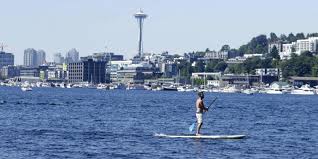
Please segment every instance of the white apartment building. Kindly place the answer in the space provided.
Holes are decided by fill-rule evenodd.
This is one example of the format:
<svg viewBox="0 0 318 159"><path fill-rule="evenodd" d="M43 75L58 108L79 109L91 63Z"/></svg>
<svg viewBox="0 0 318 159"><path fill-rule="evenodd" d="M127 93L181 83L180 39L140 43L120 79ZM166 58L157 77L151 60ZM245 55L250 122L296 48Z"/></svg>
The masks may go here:
<svg viewBox="0 0 318 159"><path fill-rule="evenodd" d="M313 52L317 52L318 50L318 37L311 37L307 39L298 40L295 42L288 44L283 44L282 47L282 51L278 54L280 54L281 59L286 59L290 58L291 54L294 53L298 55L299 55L303 52L308 51Z"/></svg>
<svg viewBox="0 0 318 159"><path fill-rule="evenodd" d="M206 59L227 59L228 57L228 52L226 51L218 51L220 52L213 51L209 51L211 52L206 52L206 53L204 57Z"/></svg>
<svg viewBox="0 0 318 159"><path fill-rule="evenodd" d="M317 50L318 41L318 37L310 37L310 38L302 40L297 40L296 47L295 45L296 53L299 54L305 51L316 52Z"/></svg>
<svg viewBox="0 0 318 159"><path fill-rule="evenodd" d="M259 68L261 69L256 69L256 75L265 75L278 76L279 72L279 69L277 68Z"/></svg>
<svg viewBox="0 0 318 159"><path fill-rule="evenodd" d="M288 59L293 51L293 47L295 44L295 42L294 42L290 44L283 44L282 47L282 52L279 53L281 59Z"/></svg>

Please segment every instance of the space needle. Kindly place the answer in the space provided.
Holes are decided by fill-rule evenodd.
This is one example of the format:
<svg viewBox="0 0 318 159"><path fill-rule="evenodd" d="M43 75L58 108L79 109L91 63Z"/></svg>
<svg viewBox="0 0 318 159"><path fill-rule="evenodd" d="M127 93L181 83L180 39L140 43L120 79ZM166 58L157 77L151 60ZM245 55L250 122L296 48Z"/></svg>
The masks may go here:
<svg viewBox="0 0 318 159"><path fill-rule="evenodd" d="M141 9L140 11L134 14L134 16L137 20L139 25L139 39L138 54L141 59L143 55L143 43L142 38L143 22L145 18L147 18L148 15L144 13L143 12Z"/></svg>

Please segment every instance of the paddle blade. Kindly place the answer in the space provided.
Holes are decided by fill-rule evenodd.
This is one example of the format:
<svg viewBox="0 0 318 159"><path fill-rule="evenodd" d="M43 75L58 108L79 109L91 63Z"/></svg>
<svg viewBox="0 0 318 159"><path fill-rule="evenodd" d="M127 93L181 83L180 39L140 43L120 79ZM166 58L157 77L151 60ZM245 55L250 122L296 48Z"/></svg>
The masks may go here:
<svg viewBox="0 0 318 159"><path fill-rule="evenodd" d="M193 131L195 127L195 123L194 123L189 127L189 131L192 132Z"/></svg>

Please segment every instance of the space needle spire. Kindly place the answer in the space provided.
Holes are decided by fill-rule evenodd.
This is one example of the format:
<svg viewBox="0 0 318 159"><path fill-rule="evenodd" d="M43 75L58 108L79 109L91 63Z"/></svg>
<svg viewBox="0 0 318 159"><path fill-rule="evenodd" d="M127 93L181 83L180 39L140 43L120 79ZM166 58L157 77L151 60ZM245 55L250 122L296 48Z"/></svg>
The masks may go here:
<svg viewBox="0 0 318 159"><path fill-rule="evenodd" d="M139 37L138 50L138 54L141 59L143 55L143 39L142 41L143 23L144 19L147 18L148 15L144 13L143 12L140 8L140 11L134 14L134 16L137 20L139 25Z"/></svg>

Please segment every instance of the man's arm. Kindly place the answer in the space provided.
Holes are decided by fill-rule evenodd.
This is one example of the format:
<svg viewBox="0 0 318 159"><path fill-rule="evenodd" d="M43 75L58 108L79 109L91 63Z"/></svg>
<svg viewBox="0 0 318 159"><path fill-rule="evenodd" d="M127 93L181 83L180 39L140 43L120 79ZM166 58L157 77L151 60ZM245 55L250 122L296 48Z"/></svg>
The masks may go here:
<svg viewBox="0 0 318 159"><path fill-rule="evenodd" d="M202 110L208 111L208 110L205 106L203 100L201 100L201 105L200 103Z"/></svg>

